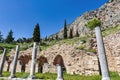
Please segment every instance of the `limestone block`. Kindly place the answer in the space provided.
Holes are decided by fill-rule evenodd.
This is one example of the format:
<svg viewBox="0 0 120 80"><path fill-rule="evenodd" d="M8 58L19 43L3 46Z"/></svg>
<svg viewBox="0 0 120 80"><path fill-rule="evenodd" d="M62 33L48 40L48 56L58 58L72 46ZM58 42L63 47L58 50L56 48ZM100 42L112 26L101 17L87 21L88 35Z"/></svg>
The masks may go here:
<svg viewBox="0 0 120 80"><path fill-rule="evenodd" d="M94 65L94 62L91 60L90 60L86 63L89 65Z"/></svg>
<svg viewBox="0 0 120 80"><path fill-rule="evenodd" d="M99 69L98 65L94 65L94 70L99 70Z"/></svg>
<svg viewBox="0 0 120 80"><path fill-rule="evenodd" d="M115 57L116 60L120 60L120 56L118 57L119 56Z"/></svg>
<svg viewBox="0 0 120 80"><path fill-rule="evenodd" d="M94 65L98 65L98 61L97 60L95 61L94 59L93 63L94 61Z"/></svg>
<svg viewBox="0 0 120 80"><path fill-rule="evenodd" d="M117 60L116 63L118 65L120 65L120 61Z"/></svg>
<svg viewBox="0 0 120 80"><path fill-rule="evenodd" d="M92 57L92 60L96 60L97 62L98 58L96 57Z"/></svg>
<svg viewBox="0 0 120 80"><path fill-rule="evenodd" d="M94 67L94 65L88 65L84 68L87 69L93 69Z"/></svg>

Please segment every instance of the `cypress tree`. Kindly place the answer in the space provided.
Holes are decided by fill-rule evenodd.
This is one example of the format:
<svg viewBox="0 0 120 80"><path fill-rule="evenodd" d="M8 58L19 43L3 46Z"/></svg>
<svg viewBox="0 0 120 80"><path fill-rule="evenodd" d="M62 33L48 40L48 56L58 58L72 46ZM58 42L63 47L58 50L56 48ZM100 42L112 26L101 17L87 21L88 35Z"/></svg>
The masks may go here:
<svg viewBox="0 0 120 80"><path fill-rule="evenodd" d="M78 28L76 31L76 35L74 36L79 37Z"/></svg>
<svg viewBox="0 0 120 80"><path fill-rule="evenodd" d="M73 29L74 28L70 29L69 38L73 38Z"/></svg>
<svg viewBox="0 0 120 80"><path fill-rule="evenodd" d="M51 38L51 41L54 40L53 35Z"/></svg>
<svg viewBox="0 0 120 80"><path fill-rule="evenodd" d="M56 40L58 40L58 35L56 33Z"/></svg>
<svg viewBox="0 0 120 80"><path fill-rule="evenodd" d="M46 35L45 40L46 42L48 39Z"/></svg>
<svg viewBox="0 0 120 80"><path fill-rule="evenodd" d="M36 42L40 42L40 29L39 24L36 24L36 25L34 29L33 36L33 41Z"/></svg>
<svg viewBox="0 0 120 80"><path fill-rule="evenodd" d="M67 37L67 30L66 19L64 22L64 27L63 38L66 39Z"/></svg>
<svg viewBox="0 0 120 80"><path fill-rule="evenodd" d="M11 29L10 32L9 32L5 41L7 42L5 43L9 43L13 42L14 38L13 37L13 31Z"/></svg>
<svg viewBox="0 0 120 80"><path fill-rule="evenodd" d="M0 31L0 41L1 43L3 39L2 35L3 36Z"/></svg>

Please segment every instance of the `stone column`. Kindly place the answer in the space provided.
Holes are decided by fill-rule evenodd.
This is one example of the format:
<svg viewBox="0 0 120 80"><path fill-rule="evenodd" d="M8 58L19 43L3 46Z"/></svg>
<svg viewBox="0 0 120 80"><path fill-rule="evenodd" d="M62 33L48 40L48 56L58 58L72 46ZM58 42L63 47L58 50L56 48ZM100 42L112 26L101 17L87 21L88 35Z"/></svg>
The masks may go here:
<svg viewBox="0 0 120 80"><path fill-rule="evenodd" d="M102 36L101 29L98 25L95 29L97 42L98 50L99 58L100 64L102 75L102 80L110 80L109 69L108 68L108 64L105 51L103 40Z"/></svg>
<svg viewBox="0 0 120 80"><path fill-rule="evenodd" d="M33 50L32 55L32 60L31 65L30 74L29 78L34 79L35 77L35 68L36 56L37 50L36 46L36 42L34 42Z"/></svg>
<svg viewBox="0 0 120 80"><path fill-rule="evenodd" d="M4 64L5 62L6 56L6 52L7 50L5 48L1 59L0 68L0 77L2 77L2 73Z"/></svg>
<svg viewBox="0 0 120 80"><path fill-rule="evenodd" d="M49 72L49 67L50 67L48 63L44 63L43 68L43 73Z"/></svg>
<svg viewBox="0 0 120 80"><path fill-rule="evenodd" d="M62 68L58 63L57 65L57 79L55 80L64 80L63 77L63 73Z"/></svg>
<svg viewBox="0 0 120 80"><path fill-rule="evenodd" d="M14 78L15 76L17 63L18 59L19 51L19 46L17 44L16 49L16 50L13 62L13 66L11 72L10 78Z"/></svg>

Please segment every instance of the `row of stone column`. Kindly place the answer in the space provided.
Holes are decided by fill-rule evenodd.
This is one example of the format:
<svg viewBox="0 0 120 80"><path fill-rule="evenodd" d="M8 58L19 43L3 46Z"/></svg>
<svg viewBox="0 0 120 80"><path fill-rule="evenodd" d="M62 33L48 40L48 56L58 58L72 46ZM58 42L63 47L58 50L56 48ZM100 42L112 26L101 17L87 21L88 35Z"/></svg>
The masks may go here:
<svg viewBox="0 0 120 80"><path fill-rule="evenodd" d="M35 77L35 68L36 58L37 50L36 43L34 43L32 55L32 61L30 70L30 74L28 78L30 79L34 79ZM19 47L17 44L16 48L15 57L14 55L13 65L11 70L11 74L9 78L15 78L16 68L18 59L19 51ZM7 50L5 48L1 59L0 68L0 77L2 77L2 73L4 64L5 63L6 55ZM57 65L57 79L55 80L63 80L63 71L61 66L59 65Z"/></svg>

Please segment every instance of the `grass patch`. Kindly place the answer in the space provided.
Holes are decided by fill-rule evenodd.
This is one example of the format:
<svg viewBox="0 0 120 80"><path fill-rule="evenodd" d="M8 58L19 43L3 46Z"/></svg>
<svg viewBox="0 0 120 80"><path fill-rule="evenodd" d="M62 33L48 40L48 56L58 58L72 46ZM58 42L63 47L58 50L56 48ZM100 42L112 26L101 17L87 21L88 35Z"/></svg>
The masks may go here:
<svg viewBox="0 0 120 80"><path fill-rule="evenodd" d="M0 43L1 48L2 47L10 50L11 49L15 49L16 47L16 45L20 45L20 50L24 50L28 49L29 45L29 43L18 43L14 44L10 43L12 44L4 43Z"/></svg>
<svg viewBox="0 0 120 80"><path fill-rule="evenodd" d="M29 75L29 73L21 72L17 72L16 75L17 78L27 78Z"/></svg>
<svg viewBox="0 0 120 80"><path fill-rule="evenodd" d="M84 50L85 47L81 45L82 46L78 46L77 49Z"/></svg>
<svg viewBox="0 0 120 80"><path fill-rule="evenodd" d="M103 31L102 33L103 37L107 36L111 34L115 34L116 32L120 31L120 25L116 25L118 26L108 28Z"/></svg>
<svg viewBox="0 0 120 80"><path fill-rule="evenodd" d="M27 78L29 75L29 73L19 72L18 72L14 75L18 78ZM3 72L3 77L9 77L10 76L10 72Z"/></svg>
<svg viewBox="0 0 120 80"><path fill-rule="evenodd" d="M57 40L47 41L44 42L44 45L40 46L43 51L44 51L50 47L56 44L61 44L59 45L65 44L72 45L76 44L80 44L81 41L83 43L81 44L86 44L90 37L91 36L88 36L84 37L75 37L71 39L68 38L68 39Z"/></svg>
<svg viewBox="0 0 120 80"><path fill-rule="evenodd" d="M90 48L85 51L95 53L97 51L91 48Z"/></svg>
<svg viewBox="0 0 120 80"><path fill-rule="evenodd" d="M0 54L4 53L3 52L3 50L0 50Z"/></svg>
<svg viewBox="0 0 120 80"><path fill-rule="evenodd" d="M76 74L72 75L64 73L64 80L101 80L101 76L99 75L85 76ZM35 75L37 80L38 79L42 79L47 80L48 79L52 80L56 80L57 76L57 74L55 73L47 73L43 74L41 73L36 73ZM117 72L110 72L110 74L111 80L119 80L120 78L120 77ZM22 72L17 72L16 75L17 78L28 78L29 74L30 73L22 73L24 72L20 73ZM10 72L3 72L3 76L5 77L9 77L10 76ZM2 80L2 79L1 78L1 80Z"/></svg>
<svg viewBox="0 0 120 80"><path fill-rule="evenodd" d="M91 76L87 76L77 75L65 75L64 78L66 80L101 80L101 76L95 75Z"/></svg>
<svg viewBox="0 0 120 80"><path fill-rule="evenodd" d="M10 72L3 72L3 74L1 74L5 77L9 77L10 76Z"/></svg>
<svg viewBox="0 0 120 80"><path fill-rule="evenodd" d="M110 74L111 80L119 80L120 78L119 74L116 72L110 72Z"/></svg>
<svg viewBox="0 0 120 80"><path fill-rule="evenodd" d="M36 73L35 75L37 79L43 79L47 80L48 79L52 80L56 80L57 74L51 73L53 74L49 73L42 74L40 73Z"/></svg>
<svg viewBox="0 0 120 80"><path fill-rule="evenodd" d="M30 44L28 43L19 43L16 45L20 45L20 51L27 50L28 49Z"/></svg>
<svg viewBox="0 0 120 80"><path fill-rule="evenodd" d="M14 44L2 43L0 43L0 46L7 49L12 49L16 47L16 45Z"/></svg>

